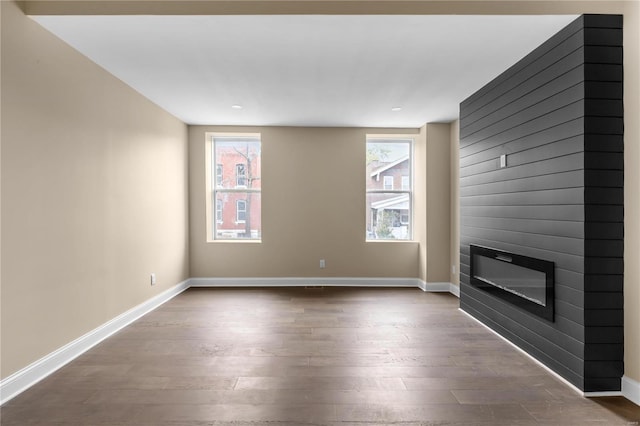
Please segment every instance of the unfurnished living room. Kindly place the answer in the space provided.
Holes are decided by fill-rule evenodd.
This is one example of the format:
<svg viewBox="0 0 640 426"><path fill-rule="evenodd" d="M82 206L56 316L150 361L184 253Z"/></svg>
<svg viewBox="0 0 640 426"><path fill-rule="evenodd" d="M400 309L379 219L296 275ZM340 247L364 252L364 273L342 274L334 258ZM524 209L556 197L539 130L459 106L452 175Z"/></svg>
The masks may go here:
<svg viewBox="0 0 640 426"><path fill-rule="evenodd" d="M640 1L632 1L237 0L23 1L1 0L0 211L0 425L190 426L205 425L640 425Z"/></svg>

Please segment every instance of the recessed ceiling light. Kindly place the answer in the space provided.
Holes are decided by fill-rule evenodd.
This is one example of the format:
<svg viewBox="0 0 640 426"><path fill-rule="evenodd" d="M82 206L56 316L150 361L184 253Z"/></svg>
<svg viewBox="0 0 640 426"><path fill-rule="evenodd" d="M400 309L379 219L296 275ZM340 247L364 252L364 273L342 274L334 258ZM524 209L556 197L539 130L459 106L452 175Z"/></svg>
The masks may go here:
<svg viewBox="0 0 640 426"><path fill-rule="evenodd" d="M243 106L241 105L236 104L231 106L232 109L236 109L238 110L243 109Z"/></svg>
<svg viewBox="0 0 640 426"><path fill-rule="evenodd" d="M393 107L392 106L391 111L398 112L396 111L401 111L402 109L402 107Z"/></svg>

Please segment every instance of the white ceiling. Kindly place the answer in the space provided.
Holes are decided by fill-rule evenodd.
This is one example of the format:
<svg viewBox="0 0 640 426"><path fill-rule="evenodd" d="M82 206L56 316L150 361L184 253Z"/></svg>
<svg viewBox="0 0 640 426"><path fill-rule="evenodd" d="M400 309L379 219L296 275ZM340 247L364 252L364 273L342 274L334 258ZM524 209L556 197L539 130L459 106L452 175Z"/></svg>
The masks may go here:
<svg viewBox="0 0 640 426"><path fill-rule="evenodd" d="M170 113L189 124L384 127L418 127L427 122L447 122L457 117L459 103L577 17L573 15L553 16L386 16L372 15L338 16L320 15L250 16L35 16L35 20L72 46ZM401 111L391 111L391 107L402 107ZM237 103L244 109L232 109Z"/></svg>

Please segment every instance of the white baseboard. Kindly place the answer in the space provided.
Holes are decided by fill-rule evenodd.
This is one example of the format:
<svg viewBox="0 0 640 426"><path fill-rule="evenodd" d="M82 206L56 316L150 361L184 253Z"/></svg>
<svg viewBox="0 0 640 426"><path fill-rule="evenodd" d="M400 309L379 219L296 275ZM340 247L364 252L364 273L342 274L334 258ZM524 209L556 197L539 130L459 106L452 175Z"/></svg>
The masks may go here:
<svg viewBox="0 0 640 426"><path fill-rule="evenodd" d="M447 282L428 283L416 278L370 278L366 277L348 278L325 277L297 278L287 277L283 278L190 278L162 293L129 310L91 331L0 381L0 406L40 381L113 334L187 289L191 287L272 287L295 286L338 286L361 287L416 287L428 292L449 292L459 297L459 287Z"/></svg>
<svg viewBox="0 0 640 426"><path fill-rule="evenodd" d="M0 381L0 406L65 365L108 337L169 300L189 287L189 282L187 280L129 310L60 348Z"/></svg>
<svg viewBox="0 0 640 426"><path fill-rule="evenodd" d="M421 280L414 278L392 278L344 277L284 277L278 278L248 277L246 278L191 278L189 281L191 287L293 287L316 286L371 287L416 287L423 288Z"/></svg>
<svg viewBox="0 0 640 426"><path fill-rule="evenodd" d="M624 375L622 381L621 391L589 392L585 392L581 390L576 386L564 378L521 348L494 330L472 315L460 308L459 310L464 313L517 350L526 356L538 365L571 388L576 392L587 398L618 396L622 396L640 406L640 383Z"/></svg>
<svg viewBox="0 0 640 426"><path fill-rule="evenodd" d="M636 404L640 406L640 382L634 380L627 376L623 376L622 381L622 396Z"/></svg>
<svg viewBox="0 0 640 426"><path fill-rule="evenodd" d="M544 364L527 352L508 339L497 332L477 318L472 315L461 308L459 308L459 311L462 312L499 338L508 344L513 348L519 352L527 357L550 374L565 384L577 393L585 397L585 393L572 383Z"/></svg>
<svg viewBox="0 0 640 426"><path fill-rule="evenodd" d="M450 292L450 283L446 282L426 282L418 279L419 285L417 286L423 290L423 291L428 292Z"/></svg>
<svg viewBox="0 0 640 426"><path fill-rule="evenodd" d="M189 279L189 287L302 287L306 286L349 287L416 287L421 289L426 292L450 292L459 298L459 287L449 282L426 282L417 278L386 278L364 277L276 277L272 278L258 277L234 278L236 277L222 278L203 277Z"/></svg>
<svg viewBox="0 0 640 426"><path fill-rule="evenodd" d="M459 298L459 286L446 282L427 283L417 278L317 278L191 278L154 297L131 309L6 378L0 381L0 406L65 365L108 337L182 292L190 287L272 287L295 286L335 286L370 287L416 287L428 292L449 292ZM582 392L572 384L521 349L467 313L461 310L512 346L532 359L550 373L578 392L588 397L621 395L640 406L640 383L626 376L622 378L622 392Z"/></svg>
<svg viewBox="0 0 640 426"><path fill-rule="evenodd" d="M584 397L589 398L606 397L619 396L623 396L623 395L621 391L601 391L599 392L580 392Z"/></svg>
<svg viewBox="0 0 640 426"><path fill-rule="evenodd" d="M449 283L450 287L449 288L449 292L459 298L460 298L460 286L452 283Z"/></svg>

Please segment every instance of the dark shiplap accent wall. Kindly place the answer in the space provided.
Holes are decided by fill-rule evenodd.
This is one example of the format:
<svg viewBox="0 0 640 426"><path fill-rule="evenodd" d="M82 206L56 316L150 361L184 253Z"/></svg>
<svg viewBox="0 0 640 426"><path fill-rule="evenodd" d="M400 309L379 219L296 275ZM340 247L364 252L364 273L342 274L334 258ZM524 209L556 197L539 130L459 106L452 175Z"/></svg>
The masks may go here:
<svg viewBox="0 0 640 426"><path fill-rule="evenodd" d="M619 390L623 367L623 113L622 90L622 17L617 15L583 15L461 104L460 113L461 308L509 339L585 392ZM506 303L469 284L469 244L476 244L555 262L555 320L550 322ZM500 169L500 154L507 154L508 167Z"/></svg>

